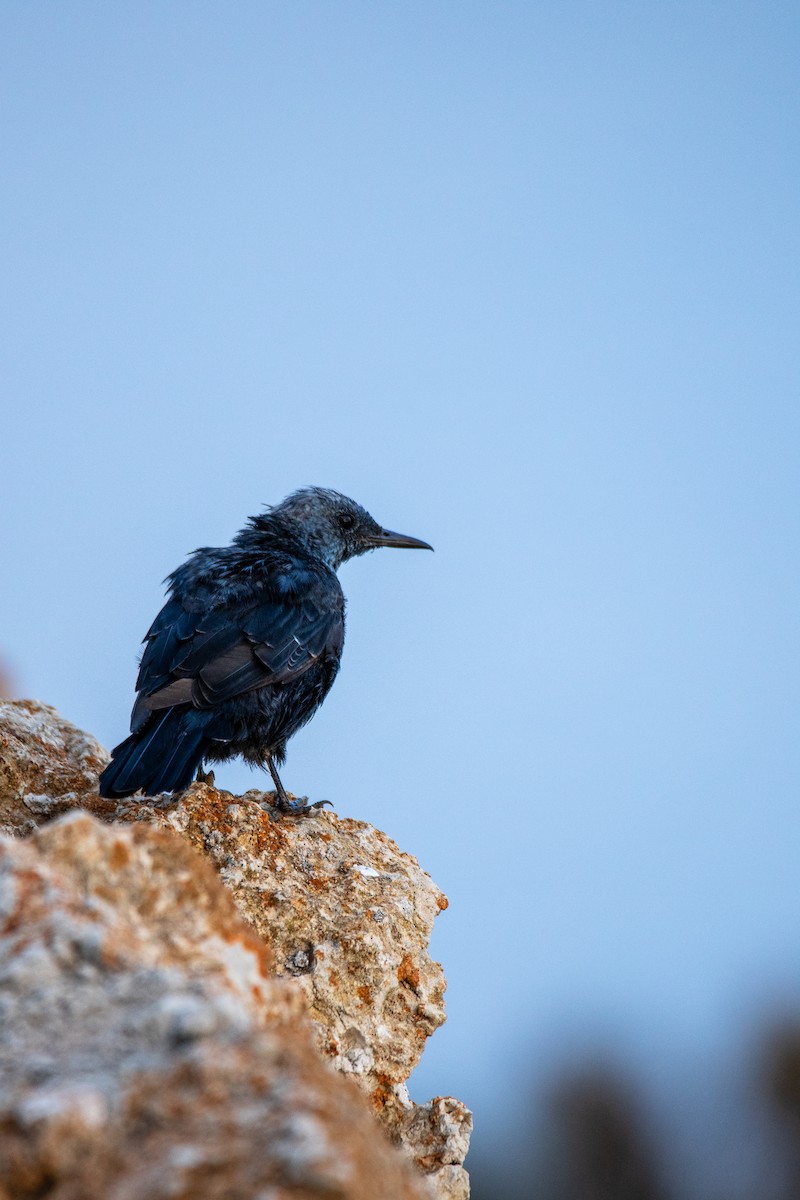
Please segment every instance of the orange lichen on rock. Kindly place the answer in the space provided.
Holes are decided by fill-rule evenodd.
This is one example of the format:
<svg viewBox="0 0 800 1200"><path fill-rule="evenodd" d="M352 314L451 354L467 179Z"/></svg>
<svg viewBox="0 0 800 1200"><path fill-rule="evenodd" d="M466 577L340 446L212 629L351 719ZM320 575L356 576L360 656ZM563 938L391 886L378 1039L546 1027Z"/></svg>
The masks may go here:
<svg viewBox="0 0 800 1200"><path fill-rule="evenodd" d="M420 974L419 969L415 966L410 954L405 953L397 970L397 978L401 984L405 984L415 992L419 990Z"/></svg>

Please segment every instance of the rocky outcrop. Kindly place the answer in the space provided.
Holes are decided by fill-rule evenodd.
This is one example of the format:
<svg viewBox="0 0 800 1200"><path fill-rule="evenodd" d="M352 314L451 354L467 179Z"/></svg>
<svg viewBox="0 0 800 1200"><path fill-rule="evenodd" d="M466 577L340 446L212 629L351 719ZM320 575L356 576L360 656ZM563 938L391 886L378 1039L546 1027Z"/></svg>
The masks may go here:
<svg viewBox="0 0 800 1200"><path fill-rule="evenodd" d="M146 826L108 827L82 812L55 821L24 843L5 840L0 847L0 1074L0 1185L14 1197L218 1197L267 1195L372 1197L377 1177L387 1196L423 1198L424 1188L407 1165L375 1131L373 1121L357 1093L328 1071L316 1051L297 991L269 975L269 951L241 918L211 869L175 837Z"/></svg>
<svg viewBox="0 0 800 1200"><path fill-rule="evenodd" d="M469 1184L462 1166L471 1127L470 1113L452 1097L413 1106L404 1087L429 1035L443 1022L444 975L426 952L432 923L447 901L415 861L375 828L327 813L275 821L268 794L251 792L239 798L204 784L148 804L101 800L95 780L107 757L99 746L43 705L0 703L0 828L25 842L4 842L0 908L2 993L12 997L0 1030L0 1070L9 1081L0 1098L0 1159L34 1182L18 1195L74 1195L69 1191L41 1191L41 1178L68 1178L77 1160L93 1167L75 1195L217 1195L191 1188L219 1177L219 1195L339 1195L467 1197ZM153 1140L152 1154L134 1153L145 1126ZM375 1116L404 1156L382 1141ZM26 899L22 880L30 878L36 903Z"/></svg>
<svg viewBox="0 0 800 1200"><path fill-rule="evenodd" d="M97 795L97 778L110 757L97 741L60 717L55 708L32 701L0 701L0 831L9 833L32 832L39 822L38 805L45 817L63 806L63 810L82 802L90 803Z"/></svg>

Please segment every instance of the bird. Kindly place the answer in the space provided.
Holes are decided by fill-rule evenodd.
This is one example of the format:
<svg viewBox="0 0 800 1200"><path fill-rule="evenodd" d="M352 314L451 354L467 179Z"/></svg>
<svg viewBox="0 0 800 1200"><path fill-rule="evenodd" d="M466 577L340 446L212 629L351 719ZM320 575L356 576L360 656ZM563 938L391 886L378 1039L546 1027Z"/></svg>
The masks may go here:
<svg viewBox="0 0 800 1200"><path fill-rule="evenodd" d="M213 775L203 765L240 756L251 765L267 769L275 785L275 808L282 813L306 813L319 806L289 800L277 770L285 760L287 741L312 717L330 690L339 669L345 634L345 599L336 571L347 560L379 547L434 549L428 542L384 529L360 504L332 489L306 486L250 519L228 547L196 549L166 580L169 596L144 638L129 736L116 747L98 782L101 796L113 798L184 791L194 779L213 783Z"/></svg>

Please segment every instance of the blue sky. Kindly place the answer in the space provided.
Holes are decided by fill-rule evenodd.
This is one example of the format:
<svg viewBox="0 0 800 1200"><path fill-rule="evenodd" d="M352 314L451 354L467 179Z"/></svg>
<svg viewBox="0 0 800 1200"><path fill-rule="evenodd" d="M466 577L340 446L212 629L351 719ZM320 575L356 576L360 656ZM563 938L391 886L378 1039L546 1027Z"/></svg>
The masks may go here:
<svg viewBox="0 0 800 1200"><path fill-rule="evenodd" d="M782 3L291 3L10 3L0 13L1 81L4 563L0 650L20 692L47 700L111 746L127 732L138 642L162 600L160 581L194 546L227 542L248 514L309 482L338 488L365 504L382 523L432 541L436 555L373 554L342 569L350 618L343 670L322 712L290 745L285 784L383 828L417 856L452 899L434 940L449 979L449 1025L430 1042L415 1092L460 1094L479 1114L478 1138L490 1139L528 1053L532 1068L603 1036L666 1068L721 1047L751 1011L798 991L798 366L798 8ZM254 786L249 771L236 765L219 770L224 787Z"/></svg>

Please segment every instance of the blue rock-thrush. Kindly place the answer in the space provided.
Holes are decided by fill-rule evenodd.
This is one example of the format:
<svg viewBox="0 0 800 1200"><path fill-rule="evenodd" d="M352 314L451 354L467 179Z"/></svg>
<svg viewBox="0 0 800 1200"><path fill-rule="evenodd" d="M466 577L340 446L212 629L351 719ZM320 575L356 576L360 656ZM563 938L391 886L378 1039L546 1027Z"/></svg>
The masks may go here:
<svg viewBox="0 0 800 1200"><path fill-rule="evenodd" d="M151 795L185 789L196 774L204 779L203 764L239 756L270 771L281 811L304 812L308 807L290 802L277 773L288 739L310 719L329 691L338 670L344 639L344 597L336 572L341 563L376 547L431 548L426 542L383 529L361 506L336 491L314 487L297 491L262 514L252 518L229 547L197 549L169 578L169 598L146 635L131 723L131 735L116 748L99 781L102 796Z"/></svg>

